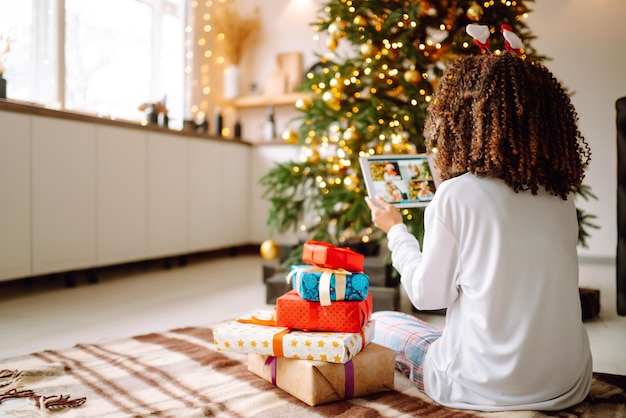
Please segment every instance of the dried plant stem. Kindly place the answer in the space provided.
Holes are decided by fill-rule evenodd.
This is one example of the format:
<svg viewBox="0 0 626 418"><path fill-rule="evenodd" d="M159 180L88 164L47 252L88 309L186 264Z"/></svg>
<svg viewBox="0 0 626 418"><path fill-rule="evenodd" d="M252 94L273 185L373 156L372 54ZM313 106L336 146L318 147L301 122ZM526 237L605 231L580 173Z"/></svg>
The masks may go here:
<svg viewBox="0 0 626 418"><path fill-rule="evenodd" d="M239 64L242 58L245 42L260 29L260 22L258 8L256 8L251 16L241 16L237 10L236 2L232 1L218 4L214 20L214 26L218 33L223 35L225 57L227 62L231 64Z"/></svg>

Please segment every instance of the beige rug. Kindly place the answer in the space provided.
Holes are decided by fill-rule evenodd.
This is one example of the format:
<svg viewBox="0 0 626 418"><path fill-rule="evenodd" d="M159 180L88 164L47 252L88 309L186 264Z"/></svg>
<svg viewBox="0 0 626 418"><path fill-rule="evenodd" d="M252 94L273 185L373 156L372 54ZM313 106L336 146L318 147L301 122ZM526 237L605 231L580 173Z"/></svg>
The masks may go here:
<svg viewBox="0 0 626 418"><path fill-rule="evenodd" d="M166 333L157 333L93 345L79 344L72 348L56 351L50 350L0 361L0 417L145 417L149 416L170 417L455 417L540 417L547 416L570 417L626 417L626 377L596 373L590 394L586 401L565 411L548 413L526 411L502 413L483 413L448 409L436 405L397 371L395 377L395 391L313 407L309 406L248 371L246 355L233 352L219 352L215 350L211 328L180 328Z"/></svg>

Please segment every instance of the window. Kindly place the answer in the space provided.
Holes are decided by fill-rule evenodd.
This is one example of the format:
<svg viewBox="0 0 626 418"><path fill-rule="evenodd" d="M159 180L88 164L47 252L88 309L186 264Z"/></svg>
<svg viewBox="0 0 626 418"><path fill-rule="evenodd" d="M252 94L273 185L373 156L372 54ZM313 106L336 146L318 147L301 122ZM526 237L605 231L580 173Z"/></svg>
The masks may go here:
<svg viewBox="0 0 626 418"><path fill-rule="evenodd" d="M0 32L14 39L6 64L5 77L8 81L8 97L52 107L97 114L102 116L142 121L146 115L137 108L142 104L166 100L171 124L182 127L185 92L186 17L188 0L35 0L0 0Z"/></svg>

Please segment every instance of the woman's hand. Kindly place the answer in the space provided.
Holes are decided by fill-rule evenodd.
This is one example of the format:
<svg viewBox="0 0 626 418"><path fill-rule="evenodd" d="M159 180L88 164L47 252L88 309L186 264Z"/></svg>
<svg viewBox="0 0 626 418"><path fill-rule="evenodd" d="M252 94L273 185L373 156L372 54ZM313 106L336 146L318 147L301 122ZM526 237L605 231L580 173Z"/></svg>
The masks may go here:
<svg viewBox="0 0 626 418"><path fill-rule="evenodd" d="M382 198L378 196L375 201L367 197L365 197L366 202L371 211L372 222L373 222L375 226L387 233L394 225L403 223L403 219L401 213L392 205L387 202Z"/></svg>

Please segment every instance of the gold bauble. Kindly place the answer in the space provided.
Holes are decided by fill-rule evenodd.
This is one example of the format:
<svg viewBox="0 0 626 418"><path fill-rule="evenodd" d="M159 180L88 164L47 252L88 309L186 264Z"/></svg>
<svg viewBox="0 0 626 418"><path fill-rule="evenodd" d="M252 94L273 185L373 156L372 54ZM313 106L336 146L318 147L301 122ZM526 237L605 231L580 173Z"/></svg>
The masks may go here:
<svg viewBox="0 0 626 418"><path fill-rule="evenodd" d="M361 54L365 57L370 57L375 53L375 49L372 43L371 42L367 42L363 44L362 44L360 48Z"/></svg>
<svg viewBox="0 0 626 418"><path fill-rule="evenodd" d="M344 140L349 141L356 140L359 138L359 134L354 126L349 126L344 132L342 136Z"/></svg>
<svg viewBox="0 0 626 418"><path fill-rule="evenodd" d="M344 31L346 27L346 23L344 21L338 20L329 25L328 30L329 33L332 37L340 39L346 36L345 32Z"/></svg>
<svg viewBox="0 0 626 418"><path fill-rule="evenodd" d="M475 3L468 8L466 15L470 20L477 21L482 17L483 13L483 8L479 5Z"/></svg>
<svg viewBox="0 0 626 418"><path fill-rule="evenodd" d="M338 39L335 37L332 36L326 39L326 46L332 51L333 51L337 48L338 44Z"/></svg>
<svg viewBox="0 0 626 418"><path fill-rule="evenodd" d="M420 76L419 72L413 69L405 71L404 75L404 79L409 83L413 84L417 84L420 80Z"/></svg>
<svg viewBox="0 0 626 418"><path fill-rule="evenodd" d="M404 93L405 89L403 85L399 85L392 90L389 93L391 97L396 97Z"/></svg>
<svg viewBox="0 0 626 418"><path fill-rule="evenodd" d="M299 139L298 136L297 132L291 129L287 129L289 130L284 131L282 135L282 140L288 144L297 144Z"/></svg>
<svg viewBox="0 0 626 418"><path fill-rule="evenodd" d="M309 149L305 154L306 158L306 162L313 164L315 164L319 163L321 159L319 151L315 149Z"/></svg>
<svg viewBox="0 0 626 418"><path fill-rule="evenodd" d="M272 260L278 258L280 253L280 247L275 241L271 240L265 240L260 246L260 254L264 259L268 260Z"/></svg>
<svg viewBox="0 0 626 418"><path fill-rule="evenodd" d="M342 76L337 77L337 76L332 78L329 82L329 84L331 87L340 91L344 89L345 87L345 80Z"/></svg>
<svg viewBox="0 0 626 418"><path fill-rule="evenodd" d="M311 108L313 104L311 100L312 99L307 98L305 99L300 99L296 100L295 105L295 106L298 110L305 111Z"/></svg>
<svg viewBox="0 0 626 418"><path fill-rule="evenodd" d="M360 15L358 15L354 17L353 22L354 25L363 27L364 26L367 24L367 20L362 16Z"/></svg>
<svg viewBox="0 0 626 418"><path fill-rule="evenodd" d="M357 176L353 174L349 174L351 175L346 176L343 181L344 185L347 189L351 191L355 190L358 186L359 182L359 180Z"/></svg>
<svg viewBox="0 0 626 418"><path fill-rule="evenodd" d="M336 94L331 91L325 91L322 96L322 99L326 106L327 106L333 110L337 111L341 109L341 104L339 99Z"/></svg>

